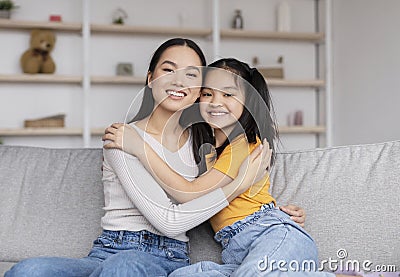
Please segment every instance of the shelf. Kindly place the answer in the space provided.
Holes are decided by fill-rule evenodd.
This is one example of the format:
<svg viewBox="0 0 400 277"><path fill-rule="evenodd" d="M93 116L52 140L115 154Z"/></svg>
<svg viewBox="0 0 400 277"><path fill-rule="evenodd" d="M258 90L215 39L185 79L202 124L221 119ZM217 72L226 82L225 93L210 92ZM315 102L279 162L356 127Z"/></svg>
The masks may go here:
<svg viewBox="0 0 400 277"><path fill-rule="evenodd" d="M92 84L111 84L109 85L118 84L139 85L145 85L145 79L140 77L128 76L94 76L91 78Z"/></svg>
<svg viewBox="0 0 400 277"><path fill-rule="evenodd" d="M0 137L11 136L15 137L34 136L81 136L83 133L82 128L2 128L0 131ZM325 132L325 126L316 126L312 127L302 126L287 126L285 127L280 127L278 131L282 134L317 134ZM103 136L105 128L92 128L90 133L94 136Z"/></svg>
<svg viewBox="0 0 400 277"><path fill-rule="evenodd" d="M278 131L282 134L320 134L325 133L326 129L325 126L280 126ZM90 131L92 131L92 135L101 135L101 137L104 133L105 128L95 128Z"/></svg>
<svg viewBox="0 0 400 277"><path fill-rule="evenodd" d="M315 33L309 32L311 33L299 32L279 32L261 31L241 30L229 29L221 30L221 38L231 38L254 39L277 40L296 41L300 41L318 43L323 42L324 38L324 33Z"/></svg>
<svg viewBox="0 0 400 277"><path fill-rule="evenodd" d="M28 21L24 21L4 19L0 19L0 28L3 29L12 29L29 30L38 28L41 29L48 29L62 31L76 32L80 32L82 29L82 24L78 23L72 23L52 22L48 22Z"/></svg>
<svg viewBox="0 0 400 277"><path fill-rule="evenodd" d="M136 26L104 24L91 24L91 31L95 33L113 33L145 35L180 36L186 36L205 37L212 34L211 28L191 28L169 27L158 27ZM41 29L48 29L62 31L77 32L81 32L82 28L82 23L43 22L33 21L22 21L16 20L0 19L0 29L10 29L29 30L38 28Z"/></svg>
<svg viewBox="0 0 400 277"><path fill-rule="evenodd" d="M158 27L140 26L118 25L110 25L91 24L91 31L94 33L116 33L129 34L146 35L177 36L189 36L204 37L208 36L212 34L212 30L209 28L191 28L169 27Z"/></svg>
<svg viewBox="0 0 400 277"><path fill-rule="evenodd" d="M3 136L21 137L30 136L82 136L83 132L83 128L2 128L0 131L0 137ZM105 128L95 128L91 130L93 135L103 135Z"/></svg>
<svg viewBox="0 0 400 277"><path fill-rule="evenodd" d="M19 136L17 137L24 136L78 136L82 135L82 129L80 128L8 128L7 128L0 129L0 136Z"/></svg>
<svg viewBox="0 0 400 277"><path fill-rule="evenodd" d="M319 88L324 86L325 84L324 80L295 80L273 79L268 79L267 82L269 86L274 87L290 87L305 88L309 87L314 88ZM92 76L92 84L122 84L141 85L145 85L145 79L140 77L126 76Z"/></svg>
<svg viewBox="0 0 400 277"><path fill-rule="evenodd" d="M113 33L146 35L177 36L183 36L206 37L212 34L211 28L194 28L166 27L162 26L158 27L144 26L114 25L110 24L91 24L91 31L94 33ZM226 29L221 31L221 38L261 39L299 41L312 42L322 42L324 39L324 33L288 32L278 32L262 31L242 30ZM5 29L14 29L29 30L38 28L74 32L81 32L82 28L82 23L71 23L55 22L25 21L4 19L0 19L0 28Z"/></svg>
<svg viewBox="0 0 400 277"><path fill-rule="evenodd" d="M0 75L0 82L17 83L54 83L75 84L80 84L82 81L82 77L80 76L61 75L45 74L15 74L11 75Z"/></svg>
<svg viewBox="0 0 400 277"><path fill-rule="evenodd" d="M14 74L12 75L0 75L0 82L19 83L56 83L79 84L83 81L81 76L62 75L44 74ZM92 84L107 84L114 85L118 84L131 85L145 85L145 79L140 77L128 76L91 76ZM295 80L273 79L268 79L267 81L269 86L274 87L299 87L297 88L307 87L316 88L323 87L326 83L322 80Z"/></svg>
<svg viewBox="0 0 400 277"><path fill-rule="evenodd" d="M266 79L268 85L272 87L288 87L307 88L305 87L317 88L324 87L325 85L325 81L323 80L294 80L276 79L270 78L272 79Z"/></svg>
<svg viewBox="0 0 400 277"><path fill-rule="evenodd" d="M279 127L279 132L282 134L321 134L326 132L326 127L324 126L283 126Z"/></svg>

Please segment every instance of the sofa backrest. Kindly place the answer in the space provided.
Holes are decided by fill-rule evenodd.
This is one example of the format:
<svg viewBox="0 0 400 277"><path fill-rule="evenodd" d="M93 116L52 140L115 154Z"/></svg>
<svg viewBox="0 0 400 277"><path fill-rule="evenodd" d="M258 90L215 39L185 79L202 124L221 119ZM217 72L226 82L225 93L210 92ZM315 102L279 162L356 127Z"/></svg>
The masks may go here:
<svg viewBox="0 0 400 277"><path fill-rule="evenodd" d="M92 242L100 232L100 219L103 214L104 199L101 178L102 153L101 149L52 149L12 146L0 146L0 261L18 261L24 258L44 255L78 257L85 256L91 248Z"/></svg>
<svg viewBox="0 0 400 277"><path fill-rule="evenodd" d="M400 141L389 142L366 145L359 145L283 153L277 155L276 163L271 174L272 182L271 192L280 204L292 203L303 207L307 213L306 228L316 241L319 251L320 260L336 260L344 262L357 261L361 263L365 261L372 261L372 266L379 265L396 265L400 272Z"/></svg>
<svg viewBox="0 0 400 277"><path fill-rule="evenodd" d="M276 163L271 173L272 186L270 191L280 204L297 204L307 211L306 228L317 242L321 259L338 259L337 251L344 248L348 254L347 260L370 261L376 264L396 265L400 269L400 241L398 237L400 222L400 141L368 145L350 146L282 153L278 153ZM103 214L102 208L104 204L101 176L102 153L101 149L52 149L12 146L0 146L0 261L18 261L24 258L44 255L76 257L86 256L94 240L100 232L100 219ZM220 261L220 248L212 239L212 230L207 222L190 231L192 262L203 260Z"/></svg>

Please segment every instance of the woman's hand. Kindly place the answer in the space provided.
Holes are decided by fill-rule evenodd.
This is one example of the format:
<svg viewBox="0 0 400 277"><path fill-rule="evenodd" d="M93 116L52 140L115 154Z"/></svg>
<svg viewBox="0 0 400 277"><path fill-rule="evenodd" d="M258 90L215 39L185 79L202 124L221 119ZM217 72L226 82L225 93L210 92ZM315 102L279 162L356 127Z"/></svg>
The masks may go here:
<svg viewBox="0 0 400 277"><path fill-rule="evenodd" d="M252 185L260 181L268 175L268 171L270 164L272 154L272 150L269 147L268 141L264 140L262 144L252 151L252 152L241 165L239 169L239 173L238 174L237 179L244 179L241 183L240 190L244 192Z"/></svg>
<svg viewBox="0 0 400 277"><path fill-rule="evenodd" d="M143 147L138 147L145 145L142 139L135 129L127 124L119 123L115 123L105 129L105 133L102 137L102 141L111 141L103 146L106 149L110 149L112 148L119 149L129 154L137 156L141 154L144 149Z"/></svg>
<svg viewBox="0 0 400 277"><path fill-rule="evenodd" d="M291 219L302 227L304 227L305 224L306 214L303 208L293 205L288 205L286 206L280 206L279 209L291 216Z"/></svg>

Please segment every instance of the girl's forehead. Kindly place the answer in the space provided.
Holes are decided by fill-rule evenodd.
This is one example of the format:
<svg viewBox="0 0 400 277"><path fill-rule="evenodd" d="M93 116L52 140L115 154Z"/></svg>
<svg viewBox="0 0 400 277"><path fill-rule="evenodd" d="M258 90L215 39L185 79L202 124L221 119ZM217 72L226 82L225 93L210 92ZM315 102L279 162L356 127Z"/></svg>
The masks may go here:
<svg viewBox="0 0 400 277"><path fill-rule="evenodd" d="M236 79L235 74L229 71L222 69L212 69L207 72L204 82L206 87L215 88L223 87L228 86L236 86Z"/></svg>

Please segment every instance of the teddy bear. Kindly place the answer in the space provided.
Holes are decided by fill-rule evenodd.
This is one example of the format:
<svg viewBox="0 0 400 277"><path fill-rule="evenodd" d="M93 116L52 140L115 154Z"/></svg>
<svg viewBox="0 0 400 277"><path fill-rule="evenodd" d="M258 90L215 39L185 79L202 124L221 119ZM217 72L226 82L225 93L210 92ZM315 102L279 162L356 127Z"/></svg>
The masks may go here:
<svg viewBox="0 0 400 277"><path fill-rule="evenodd" d="M21 66L24 73L34 74L39 73L45 73L50 74L55 72L56 67L54 62L50 54L54 47L56 39L55 35L52 31L35 29L31 31L30 48L24 52L20 60Z"/></svg>

